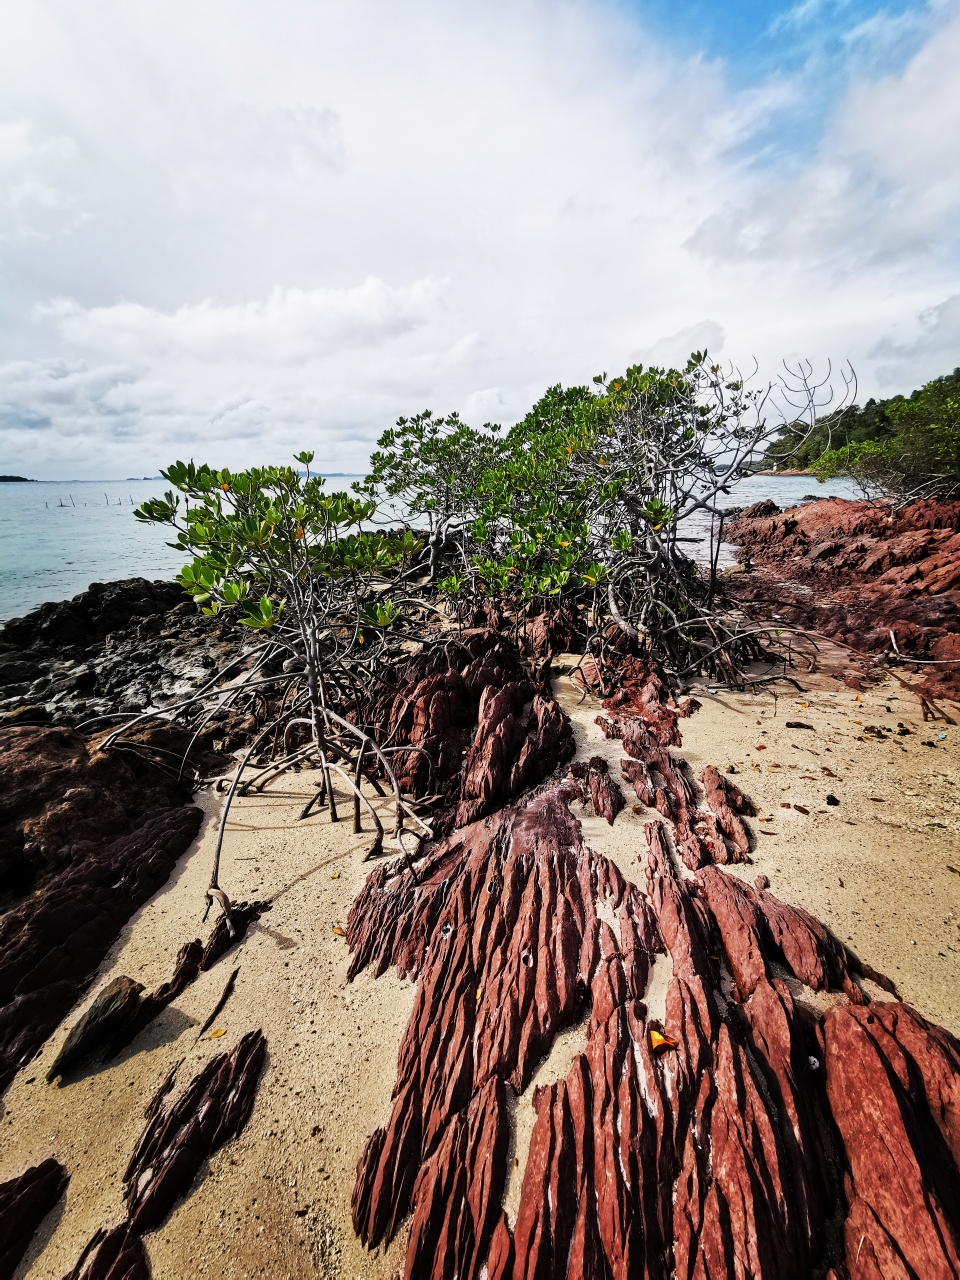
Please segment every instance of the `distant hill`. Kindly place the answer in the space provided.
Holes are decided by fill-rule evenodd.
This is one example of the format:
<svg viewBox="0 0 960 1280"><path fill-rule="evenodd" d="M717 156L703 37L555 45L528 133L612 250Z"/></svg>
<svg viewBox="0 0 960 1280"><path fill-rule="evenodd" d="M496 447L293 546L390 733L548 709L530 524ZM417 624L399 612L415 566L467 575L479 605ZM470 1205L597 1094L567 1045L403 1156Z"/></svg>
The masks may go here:
<svg viewBox="0 0 960 1280"><path fill-rule="evenodd" d="M883 400L870 399L864 406L851 405L839 414L828 414L811 429L808 423L792 423L785 426L778 437L767 449L762 466L776 465L800 469L812 469L827 452L867 443L890 440L900 434L900 421L904 408L911 404L916 405L931 395L956 394L960 389L960 367L950 373L934 380L906 397L896 396Z"/></svg>
<svg viewBox="0 0 960 1280"><path fill-rule="evenodd" d="M34 483L36 481L29 478L15 475L0 475L0 482L27 482Z"/></svg>

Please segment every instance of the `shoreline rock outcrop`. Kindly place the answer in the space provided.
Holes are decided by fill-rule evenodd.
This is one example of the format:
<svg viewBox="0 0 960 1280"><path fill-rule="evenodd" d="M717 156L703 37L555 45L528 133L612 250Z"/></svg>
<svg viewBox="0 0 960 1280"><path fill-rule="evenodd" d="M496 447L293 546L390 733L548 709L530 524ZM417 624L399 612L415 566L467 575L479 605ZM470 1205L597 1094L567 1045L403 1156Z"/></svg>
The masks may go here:
<svg viewBox="0 0 960 1280"><path fill-rule="evenodd" d="M586 845L570 804L589 799L604 814L603 769L592 759L451 834L415 864L384 865L372 873L347 919L352 977L368 966L377 977L391 965L417 980L416 1002L399 1054L391 1117L371 1135L359 1162L352 1204L355 1230L370 1248L391 1239L410 1213L405 1280L454 1274L504 1280L547 1275L603 1280L625 1275L855 1279L913 1274L954 1276L960 1243L959 1042L896 999L895 989L815 918L721 869L703 844L692 850L701 800L688 768L666 749L678 739L677 718L621 698L603 730L623 741L648 806L661 796L662 822L645 824L636 884ZM498 1208L508 1179L512 1106L563 1029L582 1027L583 1044L569 1068L534 1094L535 1123L527 1152L516 1151L524 1176L515 1221ZM752 803L716 769L702 773L706 801L729 855L748 832ZM644 1003L659 967L668 966L662 1021ZM902 1147L905 1167L888 1175L883 1161ZM874 1000L867 979L892 998Z"/></svg>
<svg viewBox="0 0 960 1280"><path fill-rule="evenodd" d="M960 501L924 499L899 509L888 503L827 498L782 511L770 500L754 504L725 526L725 538L740 547L741 561L759 567L757 572L737 574L724 580L728 593L767 619L773 613L785 621L813 630L862 652L920 658L921 691L960 701Z"/></svg>

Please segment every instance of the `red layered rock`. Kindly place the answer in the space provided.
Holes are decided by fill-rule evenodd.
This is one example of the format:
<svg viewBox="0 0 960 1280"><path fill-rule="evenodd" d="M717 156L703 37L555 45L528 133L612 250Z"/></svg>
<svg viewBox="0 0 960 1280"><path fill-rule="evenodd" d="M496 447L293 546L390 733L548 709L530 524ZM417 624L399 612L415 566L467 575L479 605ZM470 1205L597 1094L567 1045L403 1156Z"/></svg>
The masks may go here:
<svg viewBox="0 0 960 1280"><path fill-rule="evenodd" d="M742 842L751 802L714 769L702 776L710 811L704 812L689 769L670 751L673 729L621 710L603 728L625 744L624 774L667 821L647 824L644 889L627 883L614 866L585 847L569 804L587 791L602 812L601 779L610 776L592 760L576 765L568 782L554 782L451 835L413 868L399 864L374 871L350 912L351 976L367 964L380 974L391 962L418 979L415 1007L400 1050L391 1120L371 1137L358 1165L353 1204L355 1228L370 1246L392 1237L407 1213L412 1213L406 1276L485 1275L491 1280L543 1277L747 1277L804 1280L812 1274L954 1276L960 1179L960 1045L898 1004L865 1003L864 976L892 988L809 914L714 867ZM505 1169L504 1088L523 1093L558 1032L588 1005L584 1046L565 1076L540 1088L514 1228L497 1209ZM670 964L663 1023L650 1020L643 1002L655 964ZM793 998L800 986L848 993L821 1029L814 1005ZM910 1155L891 1193L883 1161L902 1149ZM677 874L672 850L698 874L685 880ZM924 1222L916 1241L906 1241L914 1211ZM792 970L797 987L775 975Z"/></svg>
<svg viewBox="0 0 960 1280"><path fill-rule="evenodd" d="M889 504L826 499L781 512L771 503L755 505L725 527L727 539L739 545L764 572L740 577L729 585L739 599L797 625L808 627L864 652L894 652L891 631L901 653L942 661L954 657L960 638L960 502L926 499L897 510ZM927 667L922 687L934 695L960 698L960 667Z"/></svg>
<svg viewBox="0 0 960 1280"><path fill-rule="evenodd" d="M414 1014L400 1050L393 1113L386 1129L374 1134L360 1162L353 1201L354 1225L370 1245L390 1237L410 1204L417 1168L442 1147L445 1130L491 1079L499 1078L521 1092L558 1031L576 1016L600 964L620 951L620 944L594 908L598 899L623 912L623 932L630 955L630 987L644 983L649 963L644 946L655 945L655 930L639 899L627 904L626 886L615 866L582 848L578 825L568 809L574 790L554 783L484 822L475 823L443 842L421 868L376 871L351 911L346 932L355 954L351 974L367 963L380 972L390 961L419 978Z"/></svg>
<svg viewBox="0 0 960 1280"><path fill-rule="evenodd" d="M451 1274L466 1280L477 1280L500 1214L510 1136L506 1089L501 1079L495 1075L474 1095L468 1107L458 1113L448 1126L439 1147L421 1168L411 1196L416 1207L412 1218L405 1270L406 1280L443 1280Z"/></svg>
<svg viewBox="0 0 960 1280"><path fill-rule="evenodd" d="M170 810L148 820L132 834L123 836L51 878L41 890L0 920L0 1088L5 1088L19 1067L35 1053L74 1004L89 977L101 963L123 925L166 881L176 862L197 835L203 813L193 806Z"/></svg>
<svg viewBox="0 0 960 1280"><path fill-rule="evenodd" d="M930 1025L907 1005L889 1003L858 1007L850 1005L831 1010L825 1019L826 1083L831 1112L842 1139L848 1170L847 1214L844 1225L846 1264L852 1279L901 1276L952 1277L960 1275L960 1046L947 1032Z"/></svg>
<svg viewBox="0 0 960 1280"><path fill-rule="evenodd" d="M60 1200L69 1182L68 1174L55 1158L49 1158L0 1185L0 1276L11 1277L26 1252L41 1222Z"/></svg>
<svg viewBox="0 0 960 1280"><path fill-rule="evenodd" d="M442 798L432 820L435 832L442 833L483 816L548 776L560 764L571 758L575 750L569 725L556 703L538 691L532 673L509 642L491 631L480 631L430 648L410 660L396 674L396 683L371 704L364 719L392 754L392 762L401 789L421 798L431 792Z"/></svg>
<svg viewBox="0 0 960 1280"><path fill-rule="evenodd" d="M713 766L708 766L701 775L700 780L704 789L706 802L714 816L725 846L726 857L714 856L715 863L749 862L749 854L753 846L750 834L740 816L755 816L756 811L751 801Z"/></svg>
<svg viewBox="0 0 960 1280"><path fill-rule="evenodd" d="M575 762L571 767L571 775L587 785L584 799L589 798L596 814L604 817L611 826L617 815L626 806L622 790L610 772L608 762L601 757L595 756L587 762Z"/></svg>

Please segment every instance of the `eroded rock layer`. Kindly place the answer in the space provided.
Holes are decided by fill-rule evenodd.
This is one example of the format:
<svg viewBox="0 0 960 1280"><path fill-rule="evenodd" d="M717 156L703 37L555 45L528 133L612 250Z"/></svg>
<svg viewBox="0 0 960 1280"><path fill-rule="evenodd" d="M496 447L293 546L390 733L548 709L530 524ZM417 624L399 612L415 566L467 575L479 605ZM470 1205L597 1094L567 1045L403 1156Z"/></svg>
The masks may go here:
<svg viewBox="0 0 960 1280"><path fill-rule="evenodd" d="M428 647L395 673L395 681L365 711L364 721L393 754L392 763L401 789L419 798L429 797L435 804L433 825L438 834L482 817L539 782L574 754L572 733L558 706L534 681L530 670L510 643L492 631L484 630Z"/></svg>
<svg viewBox="0 0 960 1280"><path fill-rule="evenodd" d="M782 511L771 500L753 505L725 527L725 538L741 546L741 554L767 572L739 575L730 587L740 600L866 652L899 652L942 663L924 670L924 685L929 693L958 698L960 693L960 584L960 502L923 499L896 511L889 503L854 502L833 497Z"/></svg>
<svg viewBox="0 0 960 1280"><path fill-rule="evenodd" d="M392 964L417 979L416 1004L400 1050L391 1117L369 1140L359 1162L352 1206L356 1231L370 1247L392 1238L409 1213L406 1280L454 1275L509 1280L539 1277L773 1277L959 1276L960 1223L960 1044L897 1000L871 1001L864 979L895 990L809 914L713 865L748 854L750 801L714 769L702 775L711 827L688 767L667 749L677 743L676 712L664 718L632 693L612 706L603 730L625 745L624 772L665 821L645 824L635 883L586 845L570 805L588 794L604 813L603 770L587 760L509 805L454 831L414 865L383 866L372 874L350 912L351 977L368 965L378 976ZM535 1090L535 1125L527 1150L516 1152L523 1180L515 1221L503 1211L513 1095L524 1094L560 1030L575 1025L583 1039L568 1071ZM651 981L666 966L664 1014L656 1019L646 1005ZM812 991L836 993L825 1021Z"/></svg>
<svg viewBox="0 0 960 1280"><path fill-rule="evenodd" d="M28 1248L42 1220L59 1201L69 1183L69 1175L57 1160L51 1157L14 1178L0 1184L0 1277L6 1278L12 1276Z"/></svg>
<svg viewBox="0 0 960 1280"><path fill-rule="evenodd" d="M6 1087L18 1069L36 1052L74 1004L87 981L101 963L123 925L165 882L177 861L197 834L202 818L202 810L190 806L170 809L146 820L137 830L85 855L46 882L43 888L0 920L0 1090Z"/></svg>
<svg viewBox="0 0 960 1280"><path fill-rule="evenodd" d="M172 1105L163 1105L172 1085L172 1077L167 1079L146 1110L147 1124L124 1175L127 1217L121 1224L95 1233L65 1280L150 1280L150 1267L142 1236L160 1226L179 1200L187 1194L202 1163L243 1130L252 1111L268 1045L260 1030L248 1032L229 1054L218 1054L210 1060Z"/></svg>

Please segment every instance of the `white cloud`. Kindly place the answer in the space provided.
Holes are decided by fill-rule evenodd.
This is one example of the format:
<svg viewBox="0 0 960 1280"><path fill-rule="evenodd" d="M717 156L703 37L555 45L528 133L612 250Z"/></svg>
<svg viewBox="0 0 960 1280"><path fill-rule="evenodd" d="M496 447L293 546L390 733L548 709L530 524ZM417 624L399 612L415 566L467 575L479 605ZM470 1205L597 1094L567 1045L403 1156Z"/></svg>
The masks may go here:
<svg viewBox="0 0 960 1280"><path fill-rule="evenodd" d="M711 320L705 320L696 324L687 326L673 334L663 337L650 346L631 354L631 362L663 366L682 367L692 351L707 351L714 357L719 356L723 350L726 336L722 326Z"/></svg>
<svg viewBox="0 0 960 1280"><path fill-rule="evenodd" d="M816 154L771 161L769 125L805 88L784 76L733 93L717 64L671 56L620 10L600 0L443 0L335 5L326 0L212 0L200 7L182 0L100 1L81 15L67 0L12 0L0 57L0 470L38 475L146 473L185 453L236 466L313 447L328 470L362 468L373 439L402 412L459 410L470 420L514 420L551 383L581 381L639 359L676 362L696 346L775 372L780 356L853 357L867 392L891 376L906 387L941 354L904 328L960 289L957 247L959 110L953 85L960 24L943 9L936 34L898 74L858 82L835 108Z"/></svg>
<svg viewBox="0 0 960 1280"><path fill-rule="evenodd" d="M939 305L926 309L912 328L920 331L910 340L905 341L887 337L876 344L870 354L876 359L879 380L882 386L892 386L898 389L951 372L960 364L960 294L955 294Z"/></svg>

